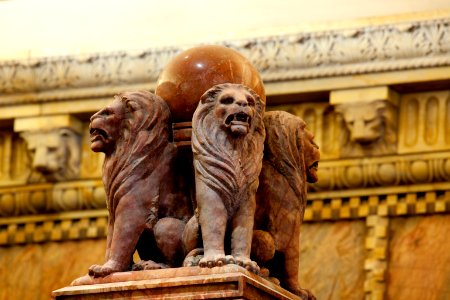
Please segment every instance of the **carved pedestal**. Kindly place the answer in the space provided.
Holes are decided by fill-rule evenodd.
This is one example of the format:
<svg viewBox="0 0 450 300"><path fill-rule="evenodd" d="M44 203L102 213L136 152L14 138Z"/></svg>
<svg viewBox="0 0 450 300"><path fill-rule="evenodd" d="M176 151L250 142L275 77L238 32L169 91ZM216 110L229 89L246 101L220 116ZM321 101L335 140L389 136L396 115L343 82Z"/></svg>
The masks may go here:
<svg viewBox="0 0 450 300"><path fill-rule="evenodd" d="M54 291L51 296L56 300L77 299L149 299L270 299L301 299L277 285L251 273L245 269L236 265L229 265L212 269L193 267L145 271L115 273L104 278L93 279L86 276L77 282L88 284L86 285L70 286Z"/></svg>

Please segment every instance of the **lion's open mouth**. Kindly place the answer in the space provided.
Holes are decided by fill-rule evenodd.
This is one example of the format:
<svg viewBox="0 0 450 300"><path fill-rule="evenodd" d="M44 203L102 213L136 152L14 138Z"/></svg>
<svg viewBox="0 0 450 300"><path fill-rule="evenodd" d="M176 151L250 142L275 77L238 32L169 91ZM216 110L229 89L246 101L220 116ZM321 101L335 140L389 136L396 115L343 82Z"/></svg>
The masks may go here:
<svg viewBox="0 0 450 300"><path fill-rule="evenodd" d="M250 116L243 112L239 112L239 113L232 114L227 117L225 121L225 124L228 126L238 125L239 126L249 126L251 121L251 120Z"/></svg>
<svg viewBox="0 0 450 300"><path fill-rule="evenodd" d="M106 131L103 130L99 128L90 128L90 132L91 142L97 141L97 140L101 139L105 140L107 139L107 135Z"/></svg>
<svg viewBox="0 0 450 300"><path fill-rule="evenodd" d="M318 170L319 162L320 161L314 161L309 167L310 171L311 170L317 171Z"/></svg>

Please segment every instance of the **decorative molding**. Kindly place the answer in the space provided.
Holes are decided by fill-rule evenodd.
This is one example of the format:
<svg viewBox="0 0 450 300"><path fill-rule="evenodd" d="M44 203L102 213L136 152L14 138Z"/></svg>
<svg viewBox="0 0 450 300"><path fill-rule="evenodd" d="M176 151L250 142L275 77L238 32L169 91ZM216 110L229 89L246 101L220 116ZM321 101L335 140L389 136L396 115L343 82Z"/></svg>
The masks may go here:
<svg viewBox="0 0 450 300"><path fill-rule="evenodd" d="M97 209L106 207L106 197L101 180L95 180L89 181L85 181L63 182L59 183L31 184L4 188L0 188L0 217L7 217L23 215L31 215L55 213L80 210Z"/></svg>
<svg viewBox="0 0 450 300"><path fill-rule="evenodd" d="M441 91L433 91L429 92L405 94L401 96L398 142L398 151L400 154L407 153L450 150L450 90L443 90Z"/></svg>
<svg viewBox="0 0 450 300"><path fill-rule="evenodd" d="M45 215L16 218L0 218L0 246L7 245L35 243L55 241L76 240L92 238L106 238L108 224L107 219L108 214L106 210L97 210L95 211L88 211L57 214L58 215Z"/></svg>
<svg viewBox="0 0 450 300"><path fill-rule="evenodd" d="M450 152L439 152L435 153L405 155L331 161L322 161L319 170L319 183L310 187L317 192L309 192L309 199L315 199L324 193L330 200L320 202L314 201L307 210L305 216L306 220L364 217L373 209L377 210L381 200L368 199L362 200L362 196L367 190L357 190L363 188L373 187L380 191L384 191L385 195L390 195L395 187L411 190L412 186L429 183L435 185L439 182L444 183L450 181ZM48 183L26 184L0 188L0 216L5 217L54 213L88 209L104 208L106 204L104 189L101 180L97 179L55 183ZM340 196L333 197L329 195L350 193L350 191L362 191L360 195L345 200ZM324 216L315 216L318 210ZM354 206L359 208L353 211ZM418 207L418 212L423 208ZM435 210L440 211L440 206Z"/></svg>
<svg viewBox="0 0 450 300"><path fill-rule="evenodd" d="M358 190L346 190L330 192L308 193L308 205L305 212L304 219L305 222L327 221L335 221L345 219L352 219L365 218L371 215L376 215L384 217L393 217L417 215L443 213L450 213L450 183L439 183L441 184L416 185L412 186L364 189Z"/></svg>
<svg viewBox="0 0 450 300"><path fill-rule="evenodd" d="M364 267L366 271L366 277L364 285L364 288L366 295L365 299L370 300L378 300L385 299L386 287L386 274L388 262L387 255L388 257L388 246L389 242L388 240L389 218L388 218L375 215L367 217L366 221L367 231L367 235L365 245L367 251L367 255L365 260Z"/></svg>
<svg viewBox="0 0 450 300"><path fill-rule="evenodd" d="M259 69L265 82L360 74L377 72L445 66L450 65L450 17L431 20L407 22L385 25L371 26L352 29L304 33L222 42L220 44L234 48L250 59L257 69ZM183 47L152 49L136 52L124 52L38 59L22 61L0 61L0 94L20 94L13 99L4 98L0 106L22 103L41 102L51 99L31 97L27 94L60 89L75 89L105 86L148 84L149 88L155 83L159 74L170 58L192 45Z"/></svg>
<svg viewBox="0 0 450 300"><path fill-rule="evenodd" d="M376 187L437 182L446 182L450 181L450 151L443 152L433 152L418 154L409 154L362 158L321 161L318 174L319 180L316 184L309 186L313 190L320 191L362 188L369 187Z"/></svg>
<svg viewBox="0 0 450 300"><path fill-rule="evenodd" d="M305 212L304 221L309 222L335 221L351 219L366 219L369 228L373 222L377 227L385 221L375 222L371 215L381 219L395 217L443 213L450 214L450 183L440 183L442 184L419 185L408 187L383 188L315 193L310 193L307 207ZM106 238L107 222L107 210L103 209L65 212L54 214L31 215L25 216L0 218L0 245L7 245L95 238ZM377 253L380 251L378 242L373 240L370 227L366 244L366 248ZM366 268L370 273L374 270L366 260ZM381 229L375 228L377 239ZM368 259L373 256L369 252Z"/></svg>

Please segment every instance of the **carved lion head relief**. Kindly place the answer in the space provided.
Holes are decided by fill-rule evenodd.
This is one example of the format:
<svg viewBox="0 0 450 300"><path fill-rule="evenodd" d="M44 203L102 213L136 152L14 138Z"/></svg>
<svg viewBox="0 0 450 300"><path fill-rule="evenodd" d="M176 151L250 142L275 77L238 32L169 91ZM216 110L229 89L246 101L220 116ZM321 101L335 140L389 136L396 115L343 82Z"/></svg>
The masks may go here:
<svg viewBox="0 0 450 300"><path fill-rule="evenodd" d="M392 103L382 100L370 101L372 102L349 103L336 105L335 110L342 118L345 127L342 140L342 148L341 155L346 156L377 155L391 153L396 150L396 108Z"/></svg>
<svg viewBox="0 0 450 300"><path fill-rule="evenodd" d="M78 178L79 174L80 160L80 136L70 128L59 128L46 131L34 131L24 132L20 135L27 141L27 146L31 159L31 164L32 172L29 181L39 181L40 177L44 177L46 181L60 181L74 179Z"/></svg>

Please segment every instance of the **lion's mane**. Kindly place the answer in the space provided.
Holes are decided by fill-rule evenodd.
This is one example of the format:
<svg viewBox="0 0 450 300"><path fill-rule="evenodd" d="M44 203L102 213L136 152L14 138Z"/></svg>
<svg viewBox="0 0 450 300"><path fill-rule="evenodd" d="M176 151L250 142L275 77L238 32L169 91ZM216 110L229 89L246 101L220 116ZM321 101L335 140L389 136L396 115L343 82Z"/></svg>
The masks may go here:
<svg viewBox="0 0 450 300"><path fill-rule="evenodd" d="M302 119L286 112L280 111L274 111L265 113L264 122L266 130L266 141L264 147L264 160L271 164L278 172L284 176L297 197L302 204L306 202L306 174L304 154L305 147L303 143L306 124Z"/></svg>
<svg viewBox="0 0 450 300"><path fill-rule="evenodd" d="M151 190L152 185L148 183L154 179L152 173L157 166L168 162L161 161L161 157L169 157L163 153L169 152L173 153L177 150L169 141L170 134L169 129L170 112L166 103L159 97L149 92L143 91L133 92L123 93L116 96L123 104L125 113L125 118L121 123L121 134L116 143L116 151L111 154L106 156L103 168L103 174L108 174L108 176L104 176L104 184L108 200L107 203L111 218L115 218L115 210L121 198L129 193L133 193L134 186L140 185L141 195L149 196L153 194ZM157 219L157 197L153 204L150 219ZM130 100L135 104L129 105Z"/></svg>
<svg viewBox="0 0 450 300"><path fill-rule="evenodd" d="M265 136L264 124L262 120L265 105L254 91L245 87L255 98L255 115L251 123L249 133L243 137L233 137L229 132L220 127L223 120L218 120L214 115L214 109L217 103L217 95L224 89L233 86L229 84L220 84L206 92L202 97L193 118L192 150L195 158L194 163L196 174L206 185L220 195L229 214L232 215L243 199L248 198L248 192L251 187L257 188L258 176L261 170L263 151L263 143Z"/></svg>

